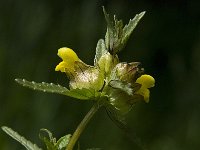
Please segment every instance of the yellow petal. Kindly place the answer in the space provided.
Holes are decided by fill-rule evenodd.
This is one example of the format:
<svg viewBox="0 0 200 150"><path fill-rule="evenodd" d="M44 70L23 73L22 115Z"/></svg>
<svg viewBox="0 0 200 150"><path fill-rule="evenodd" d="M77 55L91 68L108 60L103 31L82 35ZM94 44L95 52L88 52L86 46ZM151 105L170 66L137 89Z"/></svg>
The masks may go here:
<svg viewBox="0 0 200 150"><path fill-rule="evenodd" d="M58 51L58 56L63 59L63 61L67 62L74 63L74 62L79 60L78 56L76 54L72 49L64 47L65 48L60 48Z"/></svg>
<svg viewBox="0 0 200 150"><path fill-rule="evenodd" d="M147 104L149 101L150 93L149 89L145 88L140 88L136 93L143 96L144 98L144 100Z"/></svg>
<svg viewBox="0 0 200 150"><path fill-rule="evenodd" d="M141 88L135 93L141 95L144 97L144 101L147 103L149 102L150 92L148 88L154 87L155 83L155 80L152 76L148 75L144 74L146 75L143 75L136 80L136 84L137 83L141 84Z"/></svg>
<svg viewBox="0 0 200 150"><path fill-rule="evenodd" d="M61 62L56 66L55 71L58 71L65 72L65 70L67 66L66 62L63 61Z"/></svg>
<svg viewBox="0 0 200 150"><path fill-rule="evenodd" d="M144 87L149 88L154 87L155 83L155 80L152 76L148 75L144 74L146 75L143 75L136 80L136 83L138 83L142 85Z"/></svg>
<svg viewBox="0 0 200 150"><path fill-rule="evenodd" d="M64 47L65 48L60 48L58 51L57 55L62 59L64 60L56 66L55 71L59 71L67 73L70 73L68 72L73 73L74 71L74 65L75 61L79 61L79 59L75 52L72 49Z"/></svg>

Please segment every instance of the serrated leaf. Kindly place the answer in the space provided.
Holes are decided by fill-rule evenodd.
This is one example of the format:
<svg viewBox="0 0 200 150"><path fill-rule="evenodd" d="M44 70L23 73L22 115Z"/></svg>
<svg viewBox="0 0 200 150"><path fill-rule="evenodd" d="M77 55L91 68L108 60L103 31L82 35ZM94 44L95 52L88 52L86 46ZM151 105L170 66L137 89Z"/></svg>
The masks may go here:
<svg viewBox="0 0 200 150"><path fill-rule="evenodd" d="M120 81L121 80L112 80L109 82L109 86L110 86L115 89L119 89L125 92L129 95L130 95L134 96L132 95L141 88L141 84L137 83L132 84Z"/></svg>
<svg viewBox="0 0 200 150"><path fill-rule="evenodd" d="M108 13L106 11L104 7L103 8L104 15L107 23L107 29L105 37L105 43L106 47L110 53L114 55L120 51L124 48L131 34L138 23L145 13L146 12L143 12L139 14L137 14L134 18L130 20L128 24L123 28L123 24L122 20L118 20L116 16L114 16L114 20L111 20Z"/></svg>
<svg viewBox="0 0 200 150"><path fill-rule="evenodd" d="M109 84L112 88L119 89L125 92L129 95L133 95L133 90L130 83L126 83L118 80L113 80L109 82Z"/></svg>
<svg viewBox="0 0 200 150"><path fill-rule="evenodd" d="M98 65L97 64L97 63L103 54L104 55L106 52L107 54L107 51L104 40L102 39L100 39L97 44L95 57L94 62L94 66Z"/></svg>
<svg viewBox="0 0 200 150"><path fill-rule="evenodd" d="M11 129L11 128L4 126L3 125L2 130L12 137L14 139L21 143L27 150L43 150L40 148L35 144L34 144L28 140L24 138L24 137L20 135L16 132Z"/></svg>
<svg viewBox="0 0 200 150"><path fill-rule="evenodd" d="M130 19L129 23L126 25L125 26L123 29L123 32L121 44L124 45L125 45L129 38L131 34L141 19L144 15L145 13L145 11L141 12L141 13L136 15L133 19Z"/></svg>
<svg viewBox="0 0 200 150"><path fill-rule="evenodd" d="M117 20L116 16L114 16L114 20L111 20L108 13L106 11L104 7L103 8L104 15L107 23L107 31L105 37L105 43L106 47L111 54L115 55L117 53L120 46L120 40L122 35L123 27L122 29L123 25L123 24L122 20Z"/></svg>
<svg viewBox="0 0 200 150"><path fill-rule="evenodd" d="M94 97L96 93L94 91L87 89L81 88L83 89L77 89L79 88L75 89L69 90L65 87L51 83L50 84L48 83L43 82L41 83L37 83L33 81L31 82L24 79L15 79L16 82L24 86L32 89L41 91L46 92L55 93L64 95L72 97L78 99L85 100L89 99L94 98Z"/></svg>
<svg viewBox="0 0 200 150"><path fill-rule="evenodd" d="M52 133L49 130L45 129L41 129L40 132L39 136L40 138L45 144L47 148L47 150L64 150L64 149L67 145L70 139L71 135L69 134L60 138L57 142L56 139L57 138L54 138ZM44 136L42 132L47 133L47 137L45 134Z"/></svg>
<svg viewBox="0 0 200 150"><path fill-rule="evenodd" d="M49 130L45 129L40 129L39 138L43 141L46 146L47 150L57 150L55 146L56 144L56 138L53 137L53 135ZM45 134L47 134L47 138L46 135Z"/></svg>
<svg viewBox="0 0 200 150"><path fill-rule="evenodd" d="M64 147L65 149L68 144L71 137L71 134L67 134L69 135L66 135L62 137L58 140L56 145L55 145L57 149L58 150L64 150Z"/></svg>
<svg viewBox="0 0 200 150"><path fill-rule="evenodd" d="M43 132L46 133L48 136L49 141L54 144L56 144L56 138L54 138L52 133L47 129L41 128L43 129L40 129L39 137L42 139L43 137L47 137L41 133Z"/></svg>
<svg viewBox="0 0 200 150"><path fill-rule="evenodd" d="M105 37L105 42L106 48L110 51L111 51L113 47L113 44L114 40L113 42L114 38L114 25L112 21L110 19L109 15L106 11L104 7L103 6L103 11L107 24L107 31Z"/></svg>
<svg viewBox="0 0 200 150"><path fill-rule="evenodd" d="M69 91L67 88L62 86L51 83L47 83L43 82L41 83L37 83L33 81L31 82L24 79L15 79L16 82L26 87L30 88L34 90L38 90L44 92L56 93L66 95L68 95Z"/></svg>
<svg viewBox="0 0 200 150"><path fill-rule="evenodd" d="M47 149L48 150L57 150L54 144L50 142L48 138L44 137L41 139L45 144Z"/></svg>
<svg viewBox="0 0 200 150"><path fill-rule="evenodd" d="M121 43L121 41L123 34L123 22L122 20L118 20L116 16L114 16L114 37L113 50L113 54L115 54L120 51L123 47Z"/></svg>
<svg viewBox="0 0 200 150"><path fill-rule="evenodd" d="M114 24L115 30L116 34L115 32L116 35L115 35L117 39L120 39L122 35L123 31L123 21L122 20L118 20L116 16L114 14Z"/></svg>

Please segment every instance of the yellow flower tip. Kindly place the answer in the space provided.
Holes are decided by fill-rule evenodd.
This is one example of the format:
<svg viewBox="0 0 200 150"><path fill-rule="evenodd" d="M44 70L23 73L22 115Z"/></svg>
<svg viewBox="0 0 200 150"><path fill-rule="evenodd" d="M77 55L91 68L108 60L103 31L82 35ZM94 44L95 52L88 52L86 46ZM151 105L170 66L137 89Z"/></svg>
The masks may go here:
<svg viewBox="0 0 200 150"><path fill-rule="evenodd" d="M77 55L73 50L69 48L64 47L59 49L58 50L57 56L58 55L61 59L62 57L63 61L68 62L73 62L74 64L74 62L79 60L78 56Z"/></svg>
<svg viewBox="0 0 200 150"><path fill-rule="evenodd" d="M141 84L141 87L136 93L143 96L144 97L144 101L147 103L149 102L150 92L148 88L154 87L155 85L155 80L152 76L148 75L144 74L146 75L143 75L136 80L136 84L137 83Z"/></svg>
<svg viewBox="0 0 200 150"><path fill-rule="evenodd" d="M144 100L147 104L149 101L150 93L149 89L145 89L144 91L143 89L143 94Z"/></svg>
<svg viewBox="0 0 200 150"><path fill-rule="evenodd" d="M65 70L66 66L65 68L66 64L63 60L62 62L61 62L56 66L55 71L58 71L65 72Z"/></svg>
<svg viewBox="0 0 200 150"><path fill-rule="evenodd" d="M148 75L144 74L146 75L143 75L136 80L136 83L138 83L142 85L142 86L146 88L150 88L155 86L155 80L152 76Z"/></svg>
<svg viewBox="0 0 200 150"><path fill-rule="evenodd" d="M148 103L149 101L150 93L149 89L142 87L135 93L140 95L143 96L145 102Z"/></svg>
<svg viewBox="0 0 200 150"><path fill-rule="evenodd" d="M69 48L64 47L59 49L58 48L58 52L57 54L63 61L58 64L55 69L55 71L59 71L67 73L71 72L72 74L74 71L74 65L75 61L79 61L79 59L77 55L73 50Z"/></svg>

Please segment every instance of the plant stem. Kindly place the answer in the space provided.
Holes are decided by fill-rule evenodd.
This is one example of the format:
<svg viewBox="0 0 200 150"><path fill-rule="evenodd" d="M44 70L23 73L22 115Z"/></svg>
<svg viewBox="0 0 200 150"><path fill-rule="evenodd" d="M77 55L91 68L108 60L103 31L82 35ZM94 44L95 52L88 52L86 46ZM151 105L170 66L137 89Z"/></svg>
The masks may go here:
<svg viewBox="0 0 200 150"><path fill-rule="evenodd" d="M98 103L95 103L90 110L83 119L80 123L75 131L72 136L67 146L66 150L73 150L73 148L76 143L76 142L85 128L88 123L95 113L96 113L100 106Z"/></svg>

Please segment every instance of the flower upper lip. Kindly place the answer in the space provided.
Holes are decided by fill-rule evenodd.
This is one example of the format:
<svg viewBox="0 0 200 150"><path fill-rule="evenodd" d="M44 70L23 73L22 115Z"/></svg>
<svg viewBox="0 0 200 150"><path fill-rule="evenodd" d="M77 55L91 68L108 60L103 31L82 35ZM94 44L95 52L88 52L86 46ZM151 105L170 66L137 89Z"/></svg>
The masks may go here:
<svg viewBox="0 0 200 150"><path fill-rule="evenodd" d="M72 49L65 47L59 49L57 54L63 61L58 64L55 69L55 71L59 71L67 73L67 74L75 72L74 71L74 65L75 61L79 61L80 60L77 55Z"/></svg>

